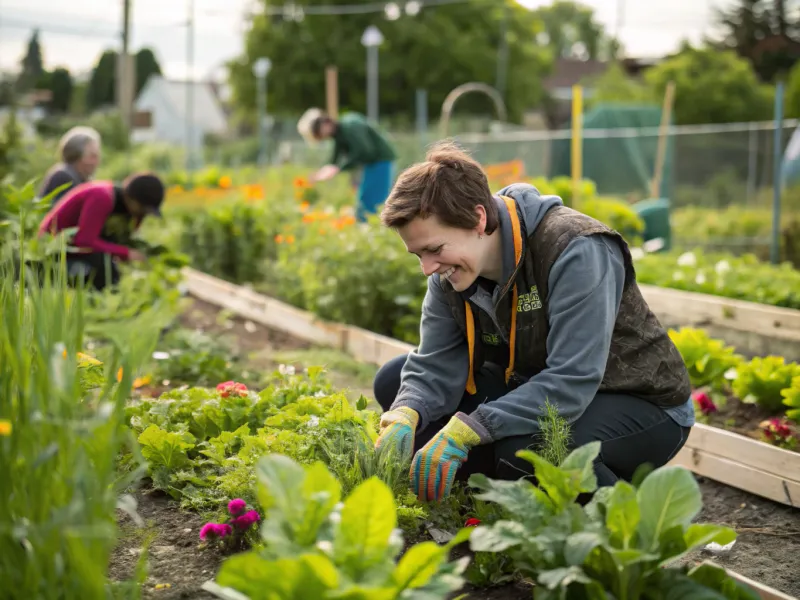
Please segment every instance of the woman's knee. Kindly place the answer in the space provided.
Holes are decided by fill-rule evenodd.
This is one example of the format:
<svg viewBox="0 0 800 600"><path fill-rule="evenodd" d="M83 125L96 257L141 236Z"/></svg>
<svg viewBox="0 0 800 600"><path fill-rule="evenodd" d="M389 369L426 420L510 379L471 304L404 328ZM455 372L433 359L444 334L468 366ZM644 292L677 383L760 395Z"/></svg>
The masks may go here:
<svg viewBox="0 0 800 600"><path fill-rule="evenodd" d="M380 367L374 379L373 386L374 397L383 410L389 410L399 391L402 369L406 360L406 355L401 355L390 360Z"/></svg>

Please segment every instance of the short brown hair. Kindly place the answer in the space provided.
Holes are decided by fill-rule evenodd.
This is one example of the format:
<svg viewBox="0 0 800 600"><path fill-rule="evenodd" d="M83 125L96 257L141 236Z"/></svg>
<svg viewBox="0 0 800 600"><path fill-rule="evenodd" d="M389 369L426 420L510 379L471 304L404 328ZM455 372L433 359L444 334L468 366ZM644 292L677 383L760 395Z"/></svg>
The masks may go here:
<svg viewBox="0 0 800 600"><path fill-rule="evenodd" d="M414 164L400 174L386 202L381 214L382 224L393 229L402 228L417 217L424 219L434 214L444 225L471 230L478 225L478 216L475 209L478 205L483 206L487 214L486 233L491 233L498 227L498 210L492 196L487 177L480 164L452 141L444 141L436 144L428 151L425 162Z"/></svg>

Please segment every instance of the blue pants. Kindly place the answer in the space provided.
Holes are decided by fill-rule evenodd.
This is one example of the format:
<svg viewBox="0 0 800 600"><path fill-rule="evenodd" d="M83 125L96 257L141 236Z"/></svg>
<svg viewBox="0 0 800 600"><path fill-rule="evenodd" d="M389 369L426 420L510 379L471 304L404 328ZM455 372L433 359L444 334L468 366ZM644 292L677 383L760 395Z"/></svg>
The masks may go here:
<svg viewBox="0 0 800 600"><path fill-rule="evenodd" d="M390 160L367 164L363 168L362 177L358 192L358 203L356 213L357 220L362 222L366 220L366 215L375 213L378 206L385 202L390 192L393 181L393 164Z"/></svg>

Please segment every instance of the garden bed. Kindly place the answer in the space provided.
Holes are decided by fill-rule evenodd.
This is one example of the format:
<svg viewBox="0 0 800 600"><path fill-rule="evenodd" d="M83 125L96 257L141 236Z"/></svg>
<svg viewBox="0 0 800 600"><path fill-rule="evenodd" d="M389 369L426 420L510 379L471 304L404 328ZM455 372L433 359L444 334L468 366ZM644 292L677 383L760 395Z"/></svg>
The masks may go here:
<svg viewBox="0 0 800 600"><path fill-rule="evenodd" d="M126 515L120 512L121 538L112 559L110 574L113 579L130 578L144 540L150 536L148 579L143 587L143 598L214 598L200 588L205 582L214 578L224 556L212 548L199 548L198 531L206 519L197 513L180 510L176 501L145 486L134 492L139 504L139 512L147 524L144 529L137 528ZM715 557L706 552L697 552L686 559L696 562L710 559L740 574L794 596L800 596L800 580L795 576L800 570L800 512L742 491L699 477L705 507L698 520L728 525L736 529L739 536L732 550L724 555ZM205 302L194 300L180 320L183 327L198 328L216 336L232 336L248 357L248 367L270 370L285 362L285 357L295 357L291 363L298 368L311 363L303 358L316 351L309 343L231 315ZM355 366L330 360L331 378L340 386L358 390L368 395L368 371L355 376ZM472 600L531 598L531 589L523 584L513 584L487 589L464 589ZM156 589L157 584L170 585Z"/></svg>

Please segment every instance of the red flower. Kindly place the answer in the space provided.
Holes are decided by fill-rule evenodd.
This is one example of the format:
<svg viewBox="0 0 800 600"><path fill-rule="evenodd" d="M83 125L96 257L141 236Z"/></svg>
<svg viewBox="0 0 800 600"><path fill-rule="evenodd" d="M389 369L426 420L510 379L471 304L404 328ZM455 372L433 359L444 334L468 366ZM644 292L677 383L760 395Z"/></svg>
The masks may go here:
<svg viewBox="0 0 800 600"><path fill-rule="evenodd" d="M469 518L465 523L465 527L476 527L481 524L480 520L476 518Z"/></svg>
<svg viewBox="0 0 800 600"><path fill-rule="evenodd" d="M770 440L774 440L787 441L794 437L794 433L791 428L786 418L773 418L762 422L760 426L766 438Z"/></svg>
<svg viewBox="0 0 800 600"><path fill-rule="evenodd" d="M693 398L699 409L704 415L708 415L712 413L717 412L717 408L713 401L707 393L702 391L695 391L693 394Z"/></svg>
<svg viewBox="0 0 800 600"><path fill-rule="evenodd" d="M244 384L231 381L218 384L216 388L221 397L225 398L229 397L233 394L243 397L247 396L248 390Z"/></svg>

